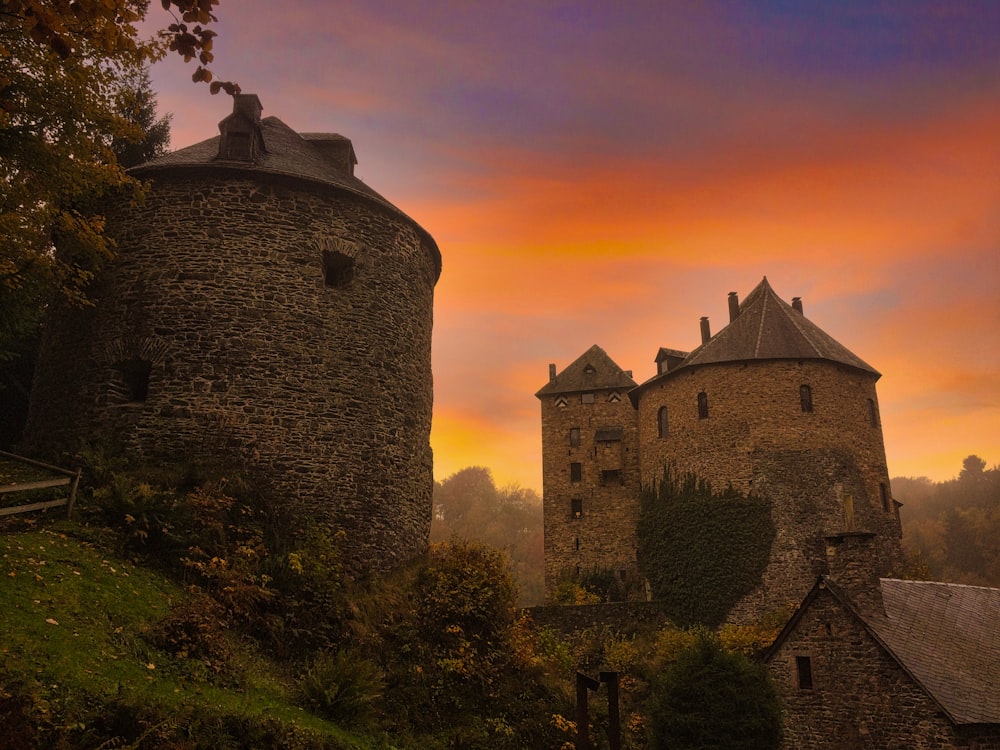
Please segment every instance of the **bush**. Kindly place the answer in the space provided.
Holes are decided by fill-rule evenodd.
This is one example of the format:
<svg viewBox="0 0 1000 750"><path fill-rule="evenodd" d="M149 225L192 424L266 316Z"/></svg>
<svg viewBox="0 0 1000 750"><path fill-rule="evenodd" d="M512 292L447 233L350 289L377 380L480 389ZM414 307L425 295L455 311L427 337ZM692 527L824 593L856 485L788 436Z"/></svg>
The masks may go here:
<svg viewBox="0 0 1000 750"><path fill-rule="evenodd" d="M299 687L304 705L319 715L344 726L358 726L367 723L374 714L374 705L381 697L385 687L384 673L373 662L349 651L336 652L324 651L315 656L300 678Z"/></svg>
<svg viewBox="0 0 1000 750"><path fill-rule="evenodd" d="M742 654L726 651L715 636L708 631L697 631L694 643L683 649L653 685L649 706L651 725L651 747L655 750L776 750L781 742L780 704L764 665L752 662Z"/></svg>

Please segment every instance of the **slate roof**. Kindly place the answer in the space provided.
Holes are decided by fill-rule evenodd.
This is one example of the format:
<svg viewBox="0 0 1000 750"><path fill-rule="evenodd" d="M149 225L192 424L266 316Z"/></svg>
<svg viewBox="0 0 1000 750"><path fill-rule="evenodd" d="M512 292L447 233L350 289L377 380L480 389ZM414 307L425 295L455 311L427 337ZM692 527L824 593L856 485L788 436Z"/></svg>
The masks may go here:
<svg viewBox="0 0 1000 750"><path fill-rule="evenodd" d="M935 582L881 579L885 617L876 616L864 618L869 627L897 660L945 710L956 723L1000 723L1000 589Z"/></svg>
<svg viewBox="0 0 1000 750"><path fill-rule="evenodd" d="M568 366L534 395L540 398L547 395L603 390L628 390L636 386L635 380L613 361L601 347L594 345Z"/></svg>
<svg viewBox="0 0 1000 750"><path fill-rule="evenodd" d="M218 159L220 136L216 136L133 167L129 172L138 177L151 177L164 172L179 169L208 169L227 172L265 174L302 179L348 192L378 204L412 224L431 247L436 255L437 266L440 270L440 252L432 237L411 218L358 178L338 168L317 142L341 140L350 140L339 134L298 133L275 116L261 118L259 123L265 150L252 162Z"/></svg>
<svg viewBox="0 0 1000 750"><path fill-rule="evenodd" d="M644 382L631 397L636 404L638 394L650 384L672 376L677 372L686 368L709 364L758 360L828 360L867 372L879 379L880 373L779 297L764 277L758 286L740 303L738 316L709 340L685 356L682 362ZM672 350L661 349L657 356L657 362L669 354L681 354Z"/></svg>
<svg viewBox="0 0 1000 750"><path fill-rule="evenodd" d="M772 657L820 590L827 589L851 611L888 653L941 708L955 724L1000 724L1000 589L936 582L889 579L880 579L885 614L863 614L832 579L822 576L768 651L766 659Z"/></svg>

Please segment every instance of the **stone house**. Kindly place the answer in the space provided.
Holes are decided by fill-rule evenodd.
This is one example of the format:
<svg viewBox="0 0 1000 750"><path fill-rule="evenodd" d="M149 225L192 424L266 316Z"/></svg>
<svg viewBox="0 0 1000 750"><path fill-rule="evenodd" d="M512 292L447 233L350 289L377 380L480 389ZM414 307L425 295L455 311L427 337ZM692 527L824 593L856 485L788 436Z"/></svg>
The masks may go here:
<svg viewBox="0 0 1000 750"><path fill-rule="evenodd" d="M92 285L93 308L53 310L41 347L25 442L39 452L75 451L83 440L114 439L130 454L151 460L233 455L267 481L272 491L324 527L345 531L348 561L354 568L385 569L424 550L429 542L433 485L430 434L432 405L431 344L433 293L442 265L437 243L418 224L353 174L357 158L350 139L335 133L297 133L276 117L264 117L257 95L235 96L233 112L219 123L219 135L135 167L130 172L150 185L140 206L108 206L108 231L118 242L118 255Z"/></svg>
<svg viewBox="0 0 1000 750"><path fill-rule="evenodd" d="M926 750L943 748L1000 749L1000 589L922 581L875 578L870 558L872 534L845 532L827 537L831 574L819 577L764 657L784 707L784 747L797 750Z"/></svg>
<svg viewBox="0 0 1000 750"><path fill-rule="evenodd" d="M596 345L560 372L550 364L549 381L535 394L541 401L546 592L550 598L559 580L595 570L611 571L623 581L640 579L635 531L641 491L658 483L667 467L682 474L693 473L721 490L727 487L769 498L776 533L761 583L732 608L734 619L751 620L800 600L826 568L824 536L842 528L848 515L853 529L872 532L879 573L885 575L901 566L899 506L892 500L875 386L880 374L806 317L799 297L786 304L764 279L741 303L735 291L728 295L730 322L713 336L707 318L701 318L701 345L690 352L660 347L656 356L656 375L639 384Z"/></svg>

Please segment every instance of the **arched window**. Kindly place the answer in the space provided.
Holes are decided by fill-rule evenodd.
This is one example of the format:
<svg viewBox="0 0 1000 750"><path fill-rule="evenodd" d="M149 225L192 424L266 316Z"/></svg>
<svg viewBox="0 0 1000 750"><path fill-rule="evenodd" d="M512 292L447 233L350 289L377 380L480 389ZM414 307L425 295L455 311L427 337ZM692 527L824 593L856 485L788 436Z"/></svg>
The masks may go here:
<svg viewBox="0 0 1000 750"><path fill-rule="evenodd" d="M355 269L355 259L346 254L335 250L322 250L322 257L325 287L330 288L345 288L353 281Z"/></svg>
<svg viewBox="0 0 1000 750"><path fill-rule="evenodd" d="M147 401L151 368L151 362L136 357L119 363L117 367L121 380L122 390L126 401L130 403L139 403Z"/></svg>
<svg viewBox="0 0 1000 750"><path fill-rule="evenodd" d="M657 420L658 438L665 438L669 435L668 416L668 411L666 406L662 406L658 411Z"/></svg>
<svg viewBox="0 0 1000 750"><path fill-rule="evenodd" d="M698 415L699 419L707 419L709 414L708 411L708 401L707 394L703 391L698 394L697 400L698 406Z"/></svg>
<svg viewBox="0 0 1000 750"><path fill-rule="evenodd" d="M813 413L813 405L811 388L808 384L800 385L800 403L802 412Z"/></svg>

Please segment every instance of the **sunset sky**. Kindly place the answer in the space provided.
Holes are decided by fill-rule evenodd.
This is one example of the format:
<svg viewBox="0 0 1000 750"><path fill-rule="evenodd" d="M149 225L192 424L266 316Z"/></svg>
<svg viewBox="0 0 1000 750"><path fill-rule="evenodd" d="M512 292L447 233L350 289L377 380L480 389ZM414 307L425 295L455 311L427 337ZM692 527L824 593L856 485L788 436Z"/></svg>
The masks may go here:
<svg viewBox="0 0 1000 750"><path fill-rule="evenodd" d="M441 246L443 270L435 298L434 350L435 406L432 439L438 480L472 464L491 468L498 484L515 483L541 491L540 406L533 394L547 382L549 362L562 369L595 343L640 382L652 376L658 347L690 350L700 343L698 320L708 315L715 333L728 321L727 292L745 295L765 276L782 299L801 296L808 317L883 374L878 386L890 476L954 477L969 453L1000 464L1000 3L995 0L620 2L325 0L221 0L214 72L260 97L264 110L299 131L335 131L352 139L359 161L356 174L421 224ZM169 59L152 69L161 111L173 113L172 148L213 137L231 102L189 82L193 66ZM171 19L153 2L149 20L165 26Z"/></svg>

